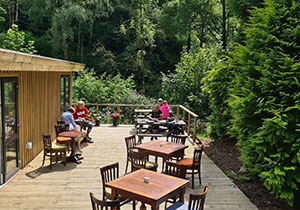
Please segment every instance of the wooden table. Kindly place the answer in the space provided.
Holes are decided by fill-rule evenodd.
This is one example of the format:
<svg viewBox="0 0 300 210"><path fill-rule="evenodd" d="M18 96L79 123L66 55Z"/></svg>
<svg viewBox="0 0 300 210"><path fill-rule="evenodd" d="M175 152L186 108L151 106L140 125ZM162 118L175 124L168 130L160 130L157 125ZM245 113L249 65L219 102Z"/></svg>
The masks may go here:
<svg viewBox="0 0 300 210"><path fill-rule="evenodd" d="M156 157L162 157L163 159L163 166L162 171L164 168L164 163L165 161L170 159L175 156L177 157L185 155L184 154L184 149L188 148L188 146L187 145L177 144L169 142L158 140L155 140L141 144L135 146L135 148L139 149L139 150L147 152L149 155L153 155Z"/></svg>
<svg viewBox="0 0 300 210"><path fill-rule="evenodd" d="M141 209L145 209L145 203L151 205L152 210L156 210L159 209L159 205L164 202L176 195L180 194L180 201L184 203L184 198L185 188L190 182L187 180L159 173L144 169L140 169L110 182L106 183L106 185L114 190L118 194L120 194L129 199L136 200L142 202ZM149 183L144 183L144 177L149 177Z"/></svg>
<svg viewBox="0 0 300 210"><path fill-rule="evenodd" d="M62 132L57 135L60 137L68 137L72 139L71 146L71 154L69 158L68 156L68 160L71 161L72 161L79 164L80 163L81 163L77 158L75 155L75 144L76 146L75 138L78 137L83 137L83 133L79 131L64 131L66 132Z"/></svg>

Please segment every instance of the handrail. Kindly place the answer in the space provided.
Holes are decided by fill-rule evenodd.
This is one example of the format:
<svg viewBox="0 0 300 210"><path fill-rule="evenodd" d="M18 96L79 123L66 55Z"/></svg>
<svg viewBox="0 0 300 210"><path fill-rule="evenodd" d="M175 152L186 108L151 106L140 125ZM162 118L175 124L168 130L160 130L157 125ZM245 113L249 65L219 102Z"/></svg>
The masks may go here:
<svg viewBox="0 0 300 210"><path fill-rule="evenodd" d="M196 137L197 131L197 123L199 116L188 109L182 105L168 105L171 107L175 107L176 109L176 119L179 120L180 120L180 109L182 109L182 120L185 121L186 119L186 113L188 116L187 125L185 128L185 129L189 136L191 133L191 117L195 118L194 119L193 132L192 137L194 142L199 139ZM99 112L99 106L108 106L117 107L117 112L120 113L120 107L134 107L138 108L143 107L152 107L155 105L135 104L115 104L105 103L101 104L95 103L85 103L85 105L90 106L96 106L96 114L100 113ZM74 105L76 105L76 103L71 103Z"/></svg>

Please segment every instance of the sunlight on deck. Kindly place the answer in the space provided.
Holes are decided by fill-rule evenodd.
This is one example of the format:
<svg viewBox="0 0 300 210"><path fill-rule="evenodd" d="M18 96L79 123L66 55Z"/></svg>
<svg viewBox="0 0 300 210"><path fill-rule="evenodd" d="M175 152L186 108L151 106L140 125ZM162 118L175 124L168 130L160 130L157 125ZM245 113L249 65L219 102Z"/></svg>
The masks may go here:
<svg viewBox="0 0 300 210"><path fill-rule="evenodd" d="M51 172L49 169L49 161L45 161L45 166L41 169L42 157L42 153L39 155L7 184L0 189L0 210L6 210L21 209L42 210L68 209L91 210L89 192L93 192L97 198L102 199L102 186L99 168L104 165L116 162L120 162L120 175L124 174L126 159L126 149L124 137L128 136L132 125L125 125L114 127L107 125L101 125L101 127L95 127L91 134L95 143L89 145L82 150L84 159L80 165L73 163L67 163L66 167L60 163L54 164ZM187 204L189 193L201 193L205 184L209 187L205 205L205 209L216 210L222 209L231 210L244 210L257 209L248 199L223 173L204 153L202 161L202 186L200 186L196 178L194 191L189 185L186 190L185 201ZM189 147L186 151L186 156L192 157L193 147L191 140L186 142ZM131 209L131 203L121 207L121 209ZM159 207L164 210L164 203ZM146 209L151 209L148 205ZM160 167L157 171L161 171ZM150 141L148 139L143 141ZM161 168L161 161L159 165Z"/></svg>

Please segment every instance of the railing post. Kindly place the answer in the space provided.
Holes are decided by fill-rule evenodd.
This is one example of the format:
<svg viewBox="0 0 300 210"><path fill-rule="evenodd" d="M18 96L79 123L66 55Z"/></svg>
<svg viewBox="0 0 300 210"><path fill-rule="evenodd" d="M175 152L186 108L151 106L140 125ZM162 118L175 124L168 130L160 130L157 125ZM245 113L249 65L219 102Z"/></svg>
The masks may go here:
<svg viewBox="0 0 300 210"><path fill-rule="evenodd" d="M98 116L99 112L99 105L96 105L96 113Z"/></svg>
<svg viewBox="0 0 300 210"><path fill-rule="evenodd" d="M117 106L117 113L120 114L120 106Z"/></svg>
<svg viewBox="0 0 300 210"><path fill-rule="evenodd" d="M190 123L191 117L189 112L188 114L188 125L187 130L188 136L190 133Z"/></svg>
<svg viewBox="0 0 300 210"><path fill-rule="evenodd" d="M183 115L182 120L185 121L185 110L183 110Z"/></svg>
<svg viewBox="0 0 300 210"><path fill-rule="evenodd" d="M197 117L194 117L194 126L193 139L194 143L196 139L197 129L196 131L197 127Z"/></svg>
<svg viewBox="0 0 300 210"><path fill-rule="evenodd" d="M176 119L179 120L180 114L180 107L178 106L176 106L176 116L177 114Z"/></svg>

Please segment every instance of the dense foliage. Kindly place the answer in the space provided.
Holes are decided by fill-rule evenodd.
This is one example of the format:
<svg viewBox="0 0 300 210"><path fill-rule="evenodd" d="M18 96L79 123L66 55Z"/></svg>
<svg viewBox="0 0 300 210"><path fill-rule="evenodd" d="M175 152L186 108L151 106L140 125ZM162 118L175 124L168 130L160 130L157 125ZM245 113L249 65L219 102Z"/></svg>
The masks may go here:
<svg viewBox="0 0 300 210"><path fill-rule="evenodd" d="M231 117L230 108L228 104L229 90L230 84L232 77L232 73L228 69L228 64L224 57L212 70L210 70L206 77L202 80L205 85L204 91L208 93L209 100L210 104L210 108L211 112L209 118L208 116L207 131L211 138L216 140L224 138L225 136L229 136L230 121ZM220 55L220 59L222 58Z"/></svg>
<svg viewBox="0 0 300 210"><path fill-rule="evenodd" d="M74 81L72 86L73 92L73 101L75 102L79 100L82 100L88 103L93 103L126 104L154 104L156 100L149 99L142 95L136 93L134 82L131 76L126 79L122 79L119 75L113 76L104 74L99 76L95 76L95 72L91 71L87 72L80 73ZM100 107L100 113L102 114L102 118L107 122L109 121L111 113L117 112L117 107L107 109L107 107ZM133 108L122 108L123 121L133 123ZM95 114L95 107L91 106L89 110Z"/></svg>
<svg viewBox="0 0 300 210"><path fill-rule="evenodd" d="M200 49L189 53L183 53L180 62L176 65L176 69L174 73L167 75L163 74L162 85L161 91L163 98L167 98L170 104L179 104L183 105L192 110L198 114L201 120L206 120L210 113L209 106L208 95L203 90L203 85L202 80L205 76L207 72L214 68L214 66L218 63L217 59L216 54L213 50L204 49Z"/></svg>
<svg viewBox="0 0 300 210"><path fill-rule="evenodd" d="M237 137L239 146L242 154L241 159L248 171L259 176L264 182L265 186L273 192L277 196L286 199L289 204L292 204L294 196L293 192L297 189L297 185L300 181L300 135L299 131L300 119L300 97L299 93L300 85L299 81L300 77L300 64L299 60L300 38L300 5L299 1L271 0L266 0L265 8L255 10L251 19L251 23L245 31L246 39L244 45L239 45L231 55L230 64L234 73L234 77L232 83L231 95L229 102L232 112L232 127L231 132L233 136Z"/></svg>

